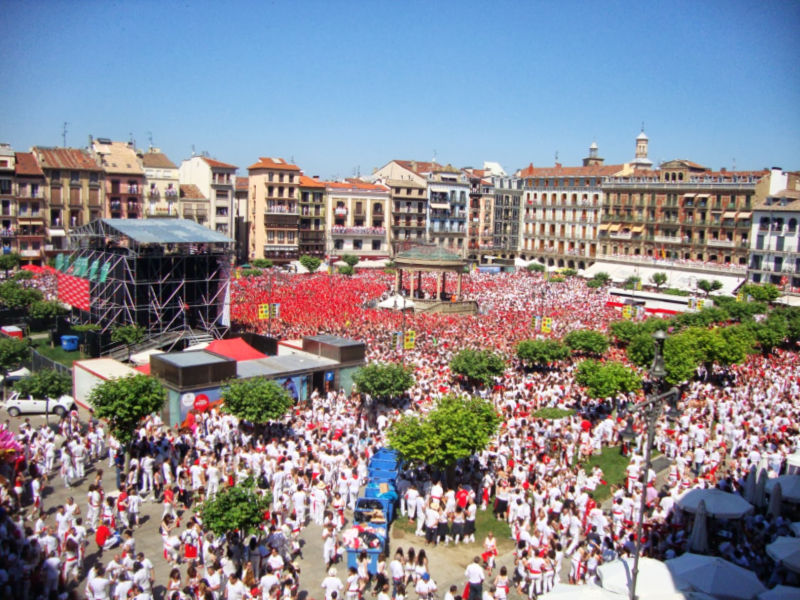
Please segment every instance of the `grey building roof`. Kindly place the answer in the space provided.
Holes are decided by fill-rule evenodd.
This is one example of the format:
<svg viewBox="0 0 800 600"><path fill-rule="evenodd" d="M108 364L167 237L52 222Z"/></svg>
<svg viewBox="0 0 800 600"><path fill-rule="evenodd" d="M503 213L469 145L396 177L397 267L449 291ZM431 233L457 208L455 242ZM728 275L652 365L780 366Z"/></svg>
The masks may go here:
<svg viewBox="0 0 800 600"><path fill-rule="evenodd" d="M101 219L106 226L115 230L140 244L153 243L233 243L232 239L220 233L211 230L191 220L185 219L163 218L150 218L146 219Z"/></svg>

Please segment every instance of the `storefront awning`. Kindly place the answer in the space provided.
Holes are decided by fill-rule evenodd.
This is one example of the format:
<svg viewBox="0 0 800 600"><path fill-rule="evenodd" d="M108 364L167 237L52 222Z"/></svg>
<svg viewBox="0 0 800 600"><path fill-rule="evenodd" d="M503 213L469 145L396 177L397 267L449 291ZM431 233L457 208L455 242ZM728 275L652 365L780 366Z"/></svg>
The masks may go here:
<svg viewBox="0 0 800 600"><path fill-rule="evenodd" d="M598 228L599 231L606 231L609 229L610 225L608 224L600 224Z"/></svg>
<svg viewBox="0 0 800 600"><path fill-rule="evenodd" d="M705 199L709 198L709 194L697 194L697 199L701 199L705 198Z"/></svg>
<svg viewBox="0 0 800 600"><path fill-rule="evenodd" d="M54 228L52 229L48 229L48 235L51 237L62 237L66 235L65 230L63 229L58 228Z"/></svg>
<svg viewBox="0 0 800 600"><path fill-rule="evenodd" d="M737 216L735 211L727 211L723 213L722 217L726 219L733 219Z"/></svg>
<svg viewBox="0 0 800 600"><path fill-rule="evenodd" d="M688 194L684 194L684 198L689 199L693 198L697 195L694 193L686 193Z"/></svg>
<svg viewBox="0 0 800 600"><path fill-rule="evenodd" d="M631 228L631 232L634 233L642 233L644 230L644 226L634 226Z"/></svg>
<svg viewBox="0 0 800 600"><path fill-rule="evenodd" d="M752 218L752 212L739 212L737 217L741 220L744 219L748 219Z"/></svg>
<svg viewBox="0 0 800 600"><path fill-rule="evenodd" d="M447 203L435 203L431 202L429 206L433 209L445 210L449 210L451 206Z"/></svg>
<svg viewBox="0 0 800 600"><path fill-rule="evenodd" d="M609 231L614 232L616 232L620 230L621 225L617 224L612 224L614 225L610 225Z"/></svg>

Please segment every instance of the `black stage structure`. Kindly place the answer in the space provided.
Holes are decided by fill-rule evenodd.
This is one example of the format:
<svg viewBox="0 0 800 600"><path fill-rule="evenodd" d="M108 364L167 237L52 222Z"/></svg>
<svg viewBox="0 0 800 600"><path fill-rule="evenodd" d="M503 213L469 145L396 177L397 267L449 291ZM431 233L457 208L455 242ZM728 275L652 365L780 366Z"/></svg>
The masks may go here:
<svg viewBox="0 0 800 600"><path fill-rule="evenodd" d="M82 264L88 272L90 301L90 312L81 314L81 321L99 324L105 333L121 325L136 324L145 330L150 339L172 332L199 330L219 338L229 326L229 286L235 241L187 219L163 218L142 219L100 219L74 229L70 232L71 264Z"/></svg>

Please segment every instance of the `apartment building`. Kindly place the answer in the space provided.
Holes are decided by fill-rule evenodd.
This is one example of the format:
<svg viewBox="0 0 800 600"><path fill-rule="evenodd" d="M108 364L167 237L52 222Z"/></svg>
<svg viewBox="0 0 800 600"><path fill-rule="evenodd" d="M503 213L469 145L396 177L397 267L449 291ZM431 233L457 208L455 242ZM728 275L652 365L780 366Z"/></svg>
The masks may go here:
<svg viewBox="0 0 800 600"><path fill-rule="evenodd" d="M493 214L494 198L491 178L491 171L487 169L476 169L467 166L464 170L470 185L467 231L467 257L474 260L479 260L482 254L493 250Z"/></svg>
<svg viewBox="0 0 800 600"><path fill-rule="evenodd" d="M635 172L630 165L604 165L604 159L599 157L597 144L593 142L581 166L564 166L558 163L551 167L535 167L531 164L518 173L523 189L521 213L522 225L520 255L525 260L536 259L551 266L585 268L593 262L598 252L597 239L602 209L602 183L605 177Z"/></svg>
<svg viewBox="0 0 800 600"><path fill-rule="evenodd" d="M750 253L748 269L748 280L754 283L769 283L779 286L786 292L800 293L800 211L800 174L784 172L780 169L772 169L770 175L762 179L757 186L750 237Z"/></svg>
<svg viewBox="0 0 800 600"><path fill-rule="evenodd" d="M234 233L234 189L237 166L219 161L206 156L194 156L188 159L183 160L179 168L179 179L181 185L190 184L197 186L201 193L209 202L209 214L206 226L213 230L231 237Z"/></svg>
<svg viewBox="0 0 800 600"><path fill-rule="evenodd" d="M239 264L243 264L247 262L249 249L248 195L249 187L249 178L245 176L237 176L235 180L234 203L234 225L236 245L236 259Z"/></svg>
<svg viewBox="0 0 800 600"><path fill-rule="evenodd" d="M299 217L298 250L299 256L308 255L319 258L324 259L330 250L326 243L327 228L326 193L326 184L318 179L300 174L299 188Z"/></svg>
<svg viewBox="0 0 800 600"><path fill-rule="evenodd" d="M249 258L267 258L278 264L285 264L299 258L298 236L299 215L298 206L298 194L301 172L300 168L280 158L259 157L259 161L248 167L249 181L249 191L248 196L250 227L250 247Z"/></svg>
<svg viewBox="0 0 800 600"><path fill-rule="evenodd" d="M42 147L33 147L32 153L44 175L44 193L42 198L34 197L27 200L20 200L17 219L21 232L27 233L19 238L20 253L24 248L31 257L44 244L45 256L66 250L66 238L72 229L109 215L105 192L105 171L96 161L93 154L83 149Z"/></svg>
<svg viewBox="0 0 800 600"><path fill-rule="evenodd" d="M601 187L603 194L602 224L599 228L598 256L648 257L682 259L746 267L753 206L756 184L767 172L741 172L716 171L687 160L673 160L662 164L659 170L639 170L624 176L613 175L604 177Z"/></svg>
<svg viewBox="0 0 800 600"><path fill-rule="evenodd" d="M21 252L17 235L20 231L17 224L18 206L30 206L34 203L42 204L44 200L45 180L44 173L32 152L16 152L15 157L15 181L16 191L15 198L10 204L4 199L0 211L2 215L2 229L0 233L3 240L3 252ZM61 210L57 207L52 207L47 230L47 237L44 244L45 254L67 251L66 237ZM33 262L39 260L35 248L25 247L26 253Z"/></svg>
<svg viewBox="0 0 800 600"><path fill-rule="evenodd" d="M107 138L98 138L94 139L90 137L90 151L92 155L103 170L105 175L105 193L107 201L105 213L112 218L140 218L143 213L143 206L145 175L132 143L113 141Z"/></svg>
<svg viewBox="0 0 800 600"><path fill-rule="evenodd" d="M145 174L145 202L144 217L180 217L179 204L179 187L180 183L178 167L159 149L151 147L146 153L140 153L139 157Z"/></svg>
<svg viewBox="0 0 800 600"><path fill-rule="evenodd" d="M364 260L386 258L390 255L387 222L390 197L390 188L380 183L369 183L352 179L341 182L326 182L327 209L326 222L330 224L329 234L332 241L331 255L338 257L344 254L353 254Z"/></svg>
<svg viewBox="0 0 800 600"><path fill-rule="evenodd" d="M16 155L11 146L4 143L0 145L0 239L3 253L9 253L18 251L17 241L15 236L17 200L15 192L16 174Z"/></svg>
<svg viewBox="0 0 800 600"><path fill-rule="evenodd" d="M427 233L428 223L427 219L428 209L427 178L419 173L432 169L432 163L422 163L415 161L393 160L371 174L371 180L386 185L390 189L391 220L389 235L392 256L414 244L424 243L428 240Z"/></svg>
<svg viewBox="0 0 800 600"><path fill-rule="evenodd" d="M510 258L515 257L520 245L520 211L522 202L523 182L521 178L502 175L491 175L490 179L492 183L493 199L492 240L492 252L503 258Z"/></svg>
<svg viewBox="0 0 800 600"><path fill-rule="evenodd" d="M205 196L197 185L193 184L180 184L178 201L179 209L179 214L182 218L192 220L201 225L208 227L209 222L210 206L209 199Z"/></svg>

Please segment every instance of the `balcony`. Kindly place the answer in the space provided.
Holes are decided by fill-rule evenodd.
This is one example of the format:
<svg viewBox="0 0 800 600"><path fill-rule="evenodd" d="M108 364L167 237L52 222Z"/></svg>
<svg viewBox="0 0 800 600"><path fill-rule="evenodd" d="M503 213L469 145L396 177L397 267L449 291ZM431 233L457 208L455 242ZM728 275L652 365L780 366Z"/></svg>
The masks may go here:
<svg viewBox="0 0 800 600"><path fill-rule="evenodd" d="M337 216L346 216L348 211L346 207L336 207L334 210L334 215Z"/></svg>
<svg viewBox="0 0 800 600"><path fill-rule="evenodd" d="M333 226L331 230L332 236L338 236L353 235L373 237L382 237L386 235L386 229L382 227L352 227Z"/></svg>
<svg viewBox="0 0 800 600"><path fill-rule="evenodd" d="M265 214L282 214L299 215L297 207L293 206L273 205L268 205L265 209Z"/></svg>
<svg viewBox="0 0 800 600"><path fill-rule="evenodd" d="M0 238L11 238L15 237L15 230L10 228L6 229L0 229Z"/></svg>
<svg viewBox="0 0 800 600"><path fill-rule="evenodd" d="M611 239L630 240L633 236L632 232L617 232L615 233L609 233L608 237Z"/></svg>
<svg viewBox="0 0 800 600"><path fill-rule="evenodd" d="M682 243L682 239L677 236L673 236L655 235L651 237L655 243L673 243L675 244Z"/></svg>
<svg viewBox="0 0 800 600"><path fill-rule="evenodd" d="M732 248L736 246L735 241L731 240L708 239L706 243L707 246L711 247Z"/></svg>
<svg viewBox="0 0 800 600"><path fill-rule="evenodd" d="M18 252L22 258L37 258L41 256L41 249L23 249Z"/></svg>

